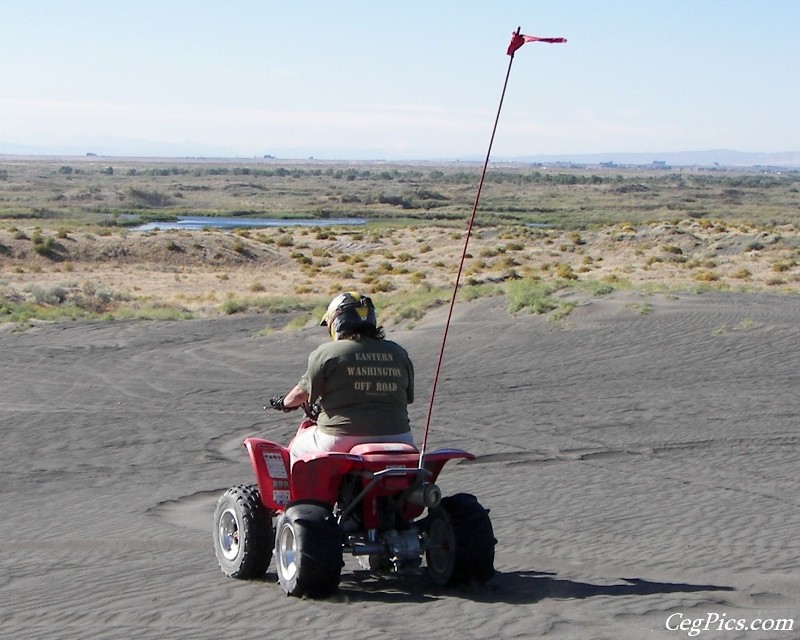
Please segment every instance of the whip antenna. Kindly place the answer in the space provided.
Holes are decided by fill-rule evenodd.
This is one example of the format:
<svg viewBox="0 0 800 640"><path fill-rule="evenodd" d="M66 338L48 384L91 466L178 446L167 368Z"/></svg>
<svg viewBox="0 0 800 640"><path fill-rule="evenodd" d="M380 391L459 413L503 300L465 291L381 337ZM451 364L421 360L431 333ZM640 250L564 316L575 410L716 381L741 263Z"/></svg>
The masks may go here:
<svg viewBox="0 0 800 640"><path fill-rule="evenodd" d="M520 34L521 26L512 35L507 51L509 60L498 107L474 202L466 231L464 243L451 298L439 353L428 409L424 434L422 444L420 449L419 468L423 467L436 390L443 359L447 337L469 243L480 198L491 154L492 147L497 129L515 52L527 42L564 43L568 41L564 38L544 38Z"/></svg>

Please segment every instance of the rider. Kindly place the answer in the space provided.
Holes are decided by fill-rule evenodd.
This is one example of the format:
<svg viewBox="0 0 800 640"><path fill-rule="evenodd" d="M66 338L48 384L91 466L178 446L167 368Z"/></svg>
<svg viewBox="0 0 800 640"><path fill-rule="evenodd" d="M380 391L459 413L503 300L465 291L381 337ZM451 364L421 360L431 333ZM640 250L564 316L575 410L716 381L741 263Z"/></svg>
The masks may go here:
<svg viewBox="0 0 800 640"><path fill-rule="evenodd" d="M305 453L320 451L346 452L358 444L377 442L400 442L413 445L407 407L414 399L414 375L412 363L406 351L395 342L385 339L383 328L378 326L375 308L370 298L355 292L346 292L335 297L329 304L320 324L327 327L333 341L321 345L309 355L307 370L295 387L284 396L275 396L270 401L273 408L289 412L305 403L319 401L320 409L317 425L299 432L290 445L290 454L292 463Z"/></svg>

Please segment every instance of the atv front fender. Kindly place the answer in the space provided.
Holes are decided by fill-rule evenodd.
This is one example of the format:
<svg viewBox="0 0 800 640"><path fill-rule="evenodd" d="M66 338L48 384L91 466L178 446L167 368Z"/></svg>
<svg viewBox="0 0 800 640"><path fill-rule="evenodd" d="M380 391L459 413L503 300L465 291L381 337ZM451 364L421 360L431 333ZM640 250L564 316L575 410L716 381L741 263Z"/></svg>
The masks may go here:
<svg viewBox="0 0 800 640"><path fill-rule="evenodd" d="M288 449L278 444L259 438L246 438L243 443L248 452L262 501L265 507L273 511L283 511L290 500L290 486L289 477L290 461Z"/></svg>

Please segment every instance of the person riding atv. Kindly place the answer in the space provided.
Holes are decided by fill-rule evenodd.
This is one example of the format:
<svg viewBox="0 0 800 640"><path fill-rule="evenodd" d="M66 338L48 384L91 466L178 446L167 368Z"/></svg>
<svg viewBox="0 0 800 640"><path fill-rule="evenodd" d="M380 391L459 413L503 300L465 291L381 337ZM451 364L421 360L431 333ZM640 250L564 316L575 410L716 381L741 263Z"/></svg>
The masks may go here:
<svg viewBox="0 0 800 640"><path fill-rule="evenodd" d="M303 454L316 451L347 452L358 444L384 442L413 444L407 407L414 399L414 372L412 363L405 348L386 338L382 327L378 326L375 308L370 297L354 292L346 292L335 297L329 304L320 324L327 327L332 341L322 345L309 354L307 370L295 387L284 396L275 396L270 401L272 408L288 412L305 404L318 404L320 411L314 426L299 433L289 446L292 464Z"/></svg>
<svg viewBox="0 0 800 640"><path fill-rule="evenodd" d="M236 579L263 578L274 556L278 582L288 596L328 597L338 589L346 555L355 557L363 569L380 573L416 571L425 559L427 575L439 587L488 581L494 573L495 540L489 513L472 494L462 493L444 497L436 482L446 462L476 459L473 453L450 447L424 453L413 445L406 406L414 397L414 372L407 352L397 344L386 339L377 324L374 306L369 298L350 291L335 297L320 324L328 327L332 340L310 353L307 372L286 396L273 396L270 405L286 412L301 406L306 415L289 447L255 436L243 440L257 482L235 485L220 496L214 514L214 550L222 573ZM313 411L311 400L319 402L319 412Z"/></svg>

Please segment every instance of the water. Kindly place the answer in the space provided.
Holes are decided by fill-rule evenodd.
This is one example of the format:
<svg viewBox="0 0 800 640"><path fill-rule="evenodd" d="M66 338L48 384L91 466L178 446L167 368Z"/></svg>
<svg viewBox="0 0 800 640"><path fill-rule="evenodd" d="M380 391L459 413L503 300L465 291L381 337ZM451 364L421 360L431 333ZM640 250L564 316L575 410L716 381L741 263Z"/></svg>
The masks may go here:
<svg viewBox="0 0 800 640"><path fill-rule="evenodd" d="M175 221L151 222L132 228L133 231L144 231L177 229L184 230L201 230L205 228L229 229L244 228L283 227L314 227L348 225L362 225L366 223L366 219L356 218L297 219L253 218L219 217L189 216L181 216Z"/></svg>
<svg viewBox="0 0 800 640"><path fill-rule="evenodd" d="M554 225L547 223L542 223L528 222L530 223L525 223L525 227L529 228L544 229L548 229L553 228Z"/></svg>

